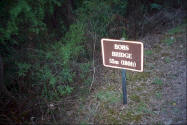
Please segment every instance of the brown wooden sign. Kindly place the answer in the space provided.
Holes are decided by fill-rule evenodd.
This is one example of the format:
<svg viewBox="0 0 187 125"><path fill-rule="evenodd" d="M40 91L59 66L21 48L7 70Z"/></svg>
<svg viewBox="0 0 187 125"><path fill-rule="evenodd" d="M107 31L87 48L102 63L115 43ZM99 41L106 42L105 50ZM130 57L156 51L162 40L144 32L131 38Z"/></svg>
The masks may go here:
<svg viewBox="0 0 187 125"><path fill-rule="evenodd" d="M134 41L128 41L109 39L102 39L101 41L102 51L103 65L107 67L124 69L141 72L143 72L143 44L142 42Z"/></svg>

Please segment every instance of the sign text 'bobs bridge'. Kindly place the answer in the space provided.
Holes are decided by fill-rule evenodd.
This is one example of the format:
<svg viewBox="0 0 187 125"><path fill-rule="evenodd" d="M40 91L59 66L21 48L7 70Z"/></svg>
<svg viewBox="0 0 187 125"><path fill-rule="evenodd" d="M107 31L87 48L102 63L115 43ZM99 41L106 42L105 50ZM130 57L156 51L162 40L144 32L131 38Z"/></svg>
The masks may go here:
<svg viewBox="0 0 187 125"><path fill-rule="evenodd" d="M115 40L111 39L102 39L101 41L102 51L103 65L107 67L124 69L129 70L141 72L143 72L143 44L142 42L132 41Z"/></svg>

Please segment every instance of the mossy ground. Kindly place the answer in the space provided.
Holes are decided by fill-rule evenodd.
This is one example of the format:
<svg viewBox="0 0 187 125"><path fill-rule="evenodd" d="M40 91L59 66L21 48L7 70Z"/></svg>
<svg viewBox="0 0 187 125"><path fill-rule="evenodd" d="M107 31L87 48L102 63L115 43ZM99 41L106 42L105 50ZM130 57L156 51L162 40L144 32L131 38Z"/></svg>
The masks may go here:
<svg viewBox="0 0 187 125"><path fill-rule="evenodd" d="M128 104L123 106L122 101L123 98L121 84L121 70L117 69L111 69L100 66L103 69L100 75L104 77L101 79L103 82L96 83L96 88L92 94L86 99L86 104L84 105L84 109L80 111L85 116L80 118L80 122L84 121L88 124L92 123L105 124L153 124L157 125L162 124L166 124L169 117L165 117L165 120L160 117L165 115L164 111L168 112L170 109L172 113L176 114L172 116L177 120L172 119L172 123L179 122L185 118L177 119L177 115L181 114L175 109L168 108L172 106L177 108L178 102L167 103L166 97L171 93L165 91L168 89L171 89L171 84L175 84L170 80L172 74L169 70L174 66L173 64L177 59L180 53L182 53L181 61L184 61L184 49L185 45L184 40L184 32L180 32L179 34L174 36L179 40L170 44L166 44L162 41L155 43L153 47L149 49L145 49L145 57L144 72L140 73L135 72L127 71L126 75L127 79L127 92ZM162 34L160 39L165 38L164 34ZM179 50L176 49L181 46L183 47ZM173 52L174 49L178 51ZM174 73L176 76L178 72ZM172 101L172 98L168 99ZM144 44L149 44L145 42ZM168 116L171 116L169 113Z"/></svg>
<svg viewBox="0 0 187 125"><path fill-rule="evenodd" d="M185 37L186 31L179 28L186 28L184 27L177 28L176 31L171 29L167 30L161 34L157 35L150 35L148 41L145 36L141 41L144 41L144 46L149 46L150 42L150 37L154 45L148 48L145 48L144 63L144 72L141 73L129 71L126 72L127 82L127 105L123 105L122 101L123 97L122 92L122 88L121 70L117 69L106 68L101 65L97 66L98 70L98 74L96 74L96 78L92 87L92 90L90 94L87 93L83 96L78 97L79 99L70 110L69 116L69 120L73 120L77 124L81 124L83 125L90 124L146 124L161 125L174 123L181 123L185 122L186 114L185 110L186 104L185 91L186 67L185 68L186 41L185 43L186 35ZM174 36L176 41L166 44L163 40L167 37L168 33Z"/></svg>

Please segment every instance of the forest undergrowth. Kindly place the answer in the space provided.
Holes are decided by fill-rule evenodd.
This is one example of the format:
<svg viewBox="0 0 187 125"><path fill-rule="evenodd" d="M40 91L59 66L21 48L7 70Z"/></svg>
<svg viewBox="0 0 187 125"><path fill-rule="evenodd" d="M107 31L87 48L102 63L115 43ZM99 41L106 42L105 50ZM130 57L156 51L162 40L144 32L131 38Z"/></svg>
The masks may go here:
<svg viewBox="0 0 187 125"><path fill-rule="evenodd" d="M127 71L127 105L122 105L122 91L121 70L108 68L103 66L101 60L98 60L96 67L96 77L90 95L84 94L76 95L77 101L71 99L68 101L73 101L73 106L69 107L60 118L65 115L60 121L61 122L79 124L85 125L88 124L148 124L160 125L181 124L186 124L186 106L186 57L186 32L187 25L185 21L182 17L182 13L178 14L175 18L177 20L167 22L165 25L157 25L157 28L153 29L151 33L148 33L144 36L137 39L138 41L142 41L144 44L144 72L140 73L131 71ZM166 12L163 14L167 15L170 13Z"/></svg>
<svg viewBox="0 0 187 125"><path fill-rule="evenodd" d="M37 0L34 2L31 0L23 0L15 1L8 0L4 1L0 1L0 101L0 124L6 125L37 124L124 124L158 124L185 123L186 111L186 72L186 31L187 23L185 9L186 2L177 0L138 1L124 0L82 0L78 1L74 0ZM121 72L119 69L115 69L107 68L102 65L101 48L100 43L101 38L121 39L122 37L128 40L134 40L144 42L144 72L140 73L127 71L127 87L128 105L122 105Z"/></svg>

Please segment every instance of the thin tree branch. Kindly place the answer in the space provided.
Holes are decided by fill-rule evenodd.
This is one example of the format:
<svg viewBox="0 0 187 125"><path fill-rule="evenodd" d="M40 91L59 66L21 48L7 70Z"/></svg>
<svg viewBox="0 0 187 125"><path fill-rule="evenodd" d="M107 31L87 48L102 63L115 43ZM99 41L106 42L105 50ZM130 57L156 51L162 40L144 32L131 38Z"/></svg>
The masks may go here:
<svg viewBox="0 0 187 125"><path fill-rule="evenodd" d="M94 58L95 54L95 49L96 37L96 33L94 33L94 37L93 48L94 48L93 51L93 60L92 64L93 68L93 72L91 85L89 91L90 92L94 82L95 78L95 62Z"/></svg>

